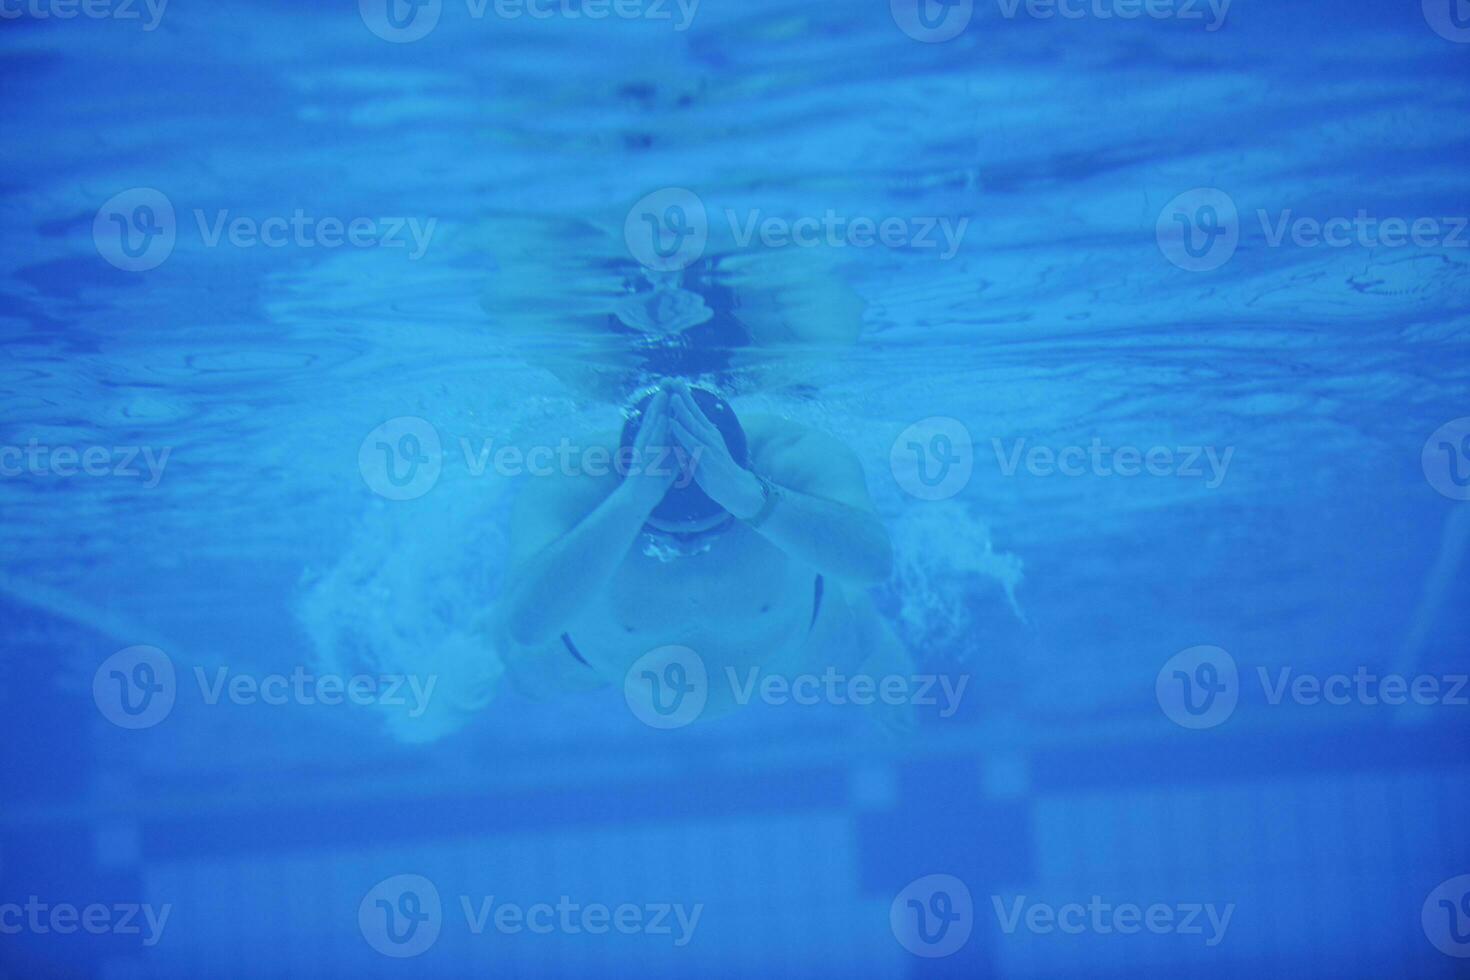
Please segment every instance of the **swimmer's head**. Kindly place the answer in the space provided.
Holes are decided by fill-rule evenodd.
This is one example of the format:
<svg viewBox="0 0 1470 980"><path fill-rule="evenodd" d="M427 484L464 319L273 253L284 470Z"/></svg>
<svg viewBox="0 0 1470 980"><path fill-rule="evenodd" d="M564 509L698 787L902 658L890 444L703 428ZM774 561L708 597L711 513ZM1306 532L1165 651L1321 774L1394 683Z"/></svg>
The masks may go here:
<svg viewBox="0 0 1470 980"><path fill-rule="evenodd" d="M650 531L682 538L694 538L723 530L734 518L703 491L687 470L678 475L674 484L649 517L647 527ZM748 461L748 446L746 436L731 406L720 396L706 389L690 386L688 390L699 409L719 431L732 458L744 467ZM623 452L630 452L635 444L644 413L659 389L647 392L632 406L625 411L626 420L621 434L620 447ZM676 446L666 465L686 465L691 462L681 446Z"/></svg>

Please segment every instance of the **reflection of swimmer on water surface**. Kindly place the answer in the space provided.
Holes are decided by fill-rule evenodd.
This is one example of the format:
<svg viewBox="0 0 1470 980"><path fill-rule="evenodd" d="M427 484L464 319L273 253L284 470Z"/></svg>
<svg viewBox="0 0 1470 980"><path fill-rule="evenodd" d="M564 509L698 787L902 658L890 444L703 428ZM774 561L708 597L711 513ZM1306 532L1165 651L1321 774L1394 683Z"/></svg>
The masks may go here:
<svg viewBox="0 0 1470 980"><path fill-rule="evenodd" d="M480 232L496 261L481 299L495 339L508 342L520 357L551 372L577 392L619 401L638 380L672 376L726 380L739 375L745 387L773 387L805 380L785 375L780 358L772 355L784 348L838 348L853 345L863 329L863 303L819 249L794 249L711 253L678 272L650 271L629 258L609 260L547 259L548 255L597 254L575 250L595 243L602 252L616 254L612 238L584 223L553 230L568 237L552 250L552 230L537 222L496 221L493 232Z"/></svg>

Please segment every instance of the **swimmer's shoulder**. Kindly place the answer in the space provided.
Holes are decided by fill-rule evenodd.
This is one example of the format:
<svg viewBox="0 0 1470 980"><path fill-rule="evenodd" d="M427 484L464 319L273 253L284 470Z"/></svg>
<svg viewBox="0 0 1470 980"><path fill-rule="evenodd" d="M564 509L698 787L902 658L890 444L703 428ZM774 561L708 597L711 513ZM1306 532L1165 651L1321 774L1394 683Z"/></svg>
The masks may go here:
<svg viewBox="0 0 1470 980"><path fill-rule="evenodd" d="M780 485L865 509L872 509L861 461L845 443L833 435L792 420L773 415L751 414L741 418L748 440L752 469Z"/></svg>
<svg viewBox="0 0 1470 980"><path fill-rule="evenodd" d="M741 422L746 434L750 454L753 461L770 461L814 453L823 458L850 455L850 450L836 437L801 423L775 415L752 413L741 417Z"/></svg>

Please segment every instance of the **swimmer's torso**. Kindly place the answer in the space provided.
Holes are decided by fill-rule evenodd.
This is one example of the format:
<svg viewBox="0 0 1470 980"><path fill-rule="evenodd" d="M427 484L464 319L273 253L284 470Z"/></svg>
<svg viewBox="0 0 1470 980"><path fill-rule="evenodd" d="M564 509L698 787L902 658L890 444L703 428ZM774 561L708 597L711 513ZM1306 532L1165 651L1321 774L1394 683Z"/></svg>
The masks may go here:
<svg viewBox="0 0 1470 980"><path fill-rule="evenodd" d="M567 631L582 656L604 680L620 685L632 664L652 649L667 645L685 645L700 655L710 673L723 677L727 665L744 674L749 668L786 661L799 653L807 637L813 612L816 571L801 565L748 528L738 524L717 538L709 552L665 562L643 555L641 545L632 549L606 590L594 599Z"/></svg>
<svg viewBox="0 0 1470 980"><path fill-rule="evenodd" d="M847 598L837 582L825 581L818 623L813 630L817 572L744 525L736 522L702 554L665 561L644 555L642 537L633 543L609 581L593 594L570 621L558 624L556 633L530 647L517 646L506 634L500 648L510 680L527 696L540 697L570 689L585 690L607 685L622 687L634 662L656 648L678 645L692 649L702 658L711 682L706 716L729 708L729 669L745 684L753 667L763 676L794 671L812 657L829 657L846 649ZM752 455L763 469L799 490L806 488L802 470L820 459L809 446L796 446L787 423L755 415L746 420ZM569 478L564 489L575 503L561 506L559 518L569 529L617 490L618 476ZM547 507L547 493L525 498L531 506ZM788 443L796 447L793 456L781 457ZM615 435L600 441L615 447ZM568 648L563 633L577 651Z"/></svg>

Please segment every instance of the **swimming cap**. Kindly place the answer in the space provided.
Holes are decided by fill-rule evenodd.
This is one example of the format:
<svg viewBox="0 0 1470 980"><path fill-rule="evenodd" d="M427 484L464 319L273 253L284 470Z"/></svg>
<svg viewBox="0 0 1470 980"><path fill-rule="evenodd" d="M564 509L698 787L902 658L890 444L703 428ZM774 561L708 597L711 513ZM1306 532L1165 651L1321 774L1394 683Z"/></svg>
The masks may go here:
<svg viewBox="0 0 1470 980"><path fill-rule="evenodd" d="M690 477L681 474L678 483L687 485L671 487L663 499L650 515L651 520L670 527L685 526L692 530L702 529L713 519L725 513L724 509L712 499ZM706 389L691 386L689 390L697 406L722 435L727 449L734 460L744 467L748 461L748 445L746 436L731 406L720 396ZM620 450L629 451L635 444L645 410L658 392L657 388L645 395L625 413L627 417L620 437ZM668 465L675 465L672 457Z"/></svg>

